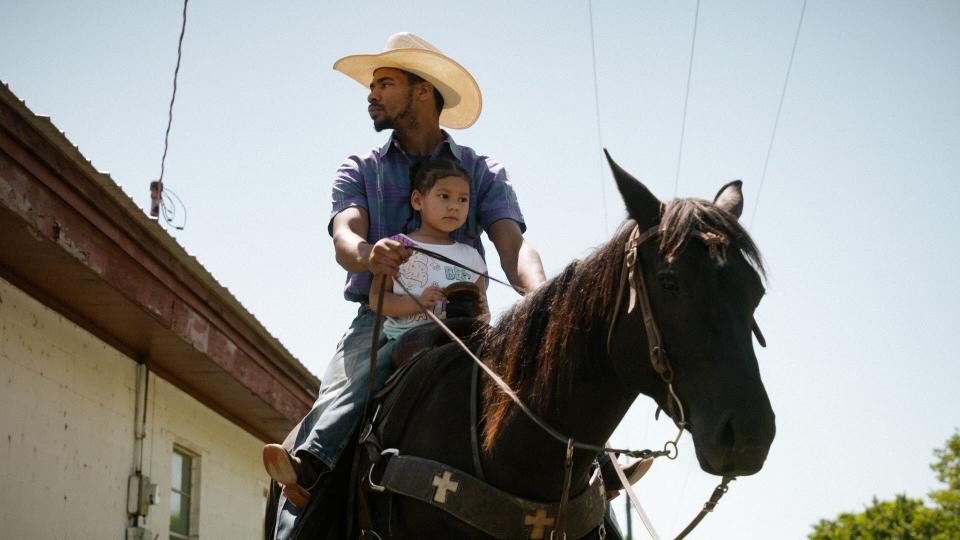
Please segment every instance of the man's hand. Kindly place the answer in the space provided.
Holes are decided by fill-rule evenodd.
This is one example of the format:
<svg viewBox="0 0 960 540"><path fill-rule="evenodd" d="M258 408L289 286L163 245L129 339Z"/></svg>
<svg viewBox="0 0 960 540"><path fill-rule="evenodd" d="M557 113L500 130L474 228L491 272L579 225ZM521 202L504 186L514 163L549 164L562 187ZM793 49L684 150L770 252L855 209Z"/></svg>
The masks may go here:
<svg viewBox="0 0 960 540"><path fill-rule="evenodd" d="M384 238L374 244L367 259L367 266L370 271L375 274L385 274L391 277L395 278L399 277L399 266L408 260L412 253L412 251L403 246L400 242L389 238Z"/></svg>

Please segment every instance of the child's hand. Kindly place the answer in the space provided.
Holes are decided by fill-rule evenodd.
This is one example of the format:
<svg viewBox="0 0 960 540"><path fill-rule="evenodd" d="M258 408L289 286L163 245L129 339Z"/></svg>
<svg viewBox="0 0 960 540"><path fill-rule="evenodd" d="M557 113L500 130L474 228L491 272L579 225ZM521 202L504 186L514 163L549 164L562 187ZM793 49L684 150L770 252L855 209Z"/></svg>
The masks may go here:
<svg viewBox="0 0 960 540"><path fill-rule="evenodd" d="M430 286L423 291L418 298L423 305L433 310L436 304L445 299L445 296L442 289L437 286Z"/></svg>
<svg viewBox="0 0 960 540"><path fill-rule="evenodd" d="M385 274L394 278L399 277L399 266L405 262L411 256L412 252L396 240L389 238L383 238L374 245L371 250L367 262L370 271L376 274Z"/></svg>

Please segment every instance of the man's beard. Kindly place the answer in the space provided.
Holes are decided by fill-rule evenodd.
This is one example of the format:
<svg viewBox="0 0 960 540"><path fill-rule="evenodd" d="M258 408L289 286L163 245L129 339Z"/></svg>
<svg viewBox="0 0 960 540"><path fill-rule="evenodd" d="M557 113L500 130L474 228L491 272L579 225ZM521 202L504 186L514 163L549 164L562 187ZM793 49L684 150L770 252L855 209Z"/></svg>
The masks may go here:
<svg viewBox="0 0 960 540"><path fill-rule="evenodd" d="M385 116L379 120L374 120L374 127L375 131L379 132L386 129L396 129L398 124L404 119L409 117L412 109L412 101L413 89L411 88L408 94L406 103L403 109L395 115L393 117Z"/></svg>

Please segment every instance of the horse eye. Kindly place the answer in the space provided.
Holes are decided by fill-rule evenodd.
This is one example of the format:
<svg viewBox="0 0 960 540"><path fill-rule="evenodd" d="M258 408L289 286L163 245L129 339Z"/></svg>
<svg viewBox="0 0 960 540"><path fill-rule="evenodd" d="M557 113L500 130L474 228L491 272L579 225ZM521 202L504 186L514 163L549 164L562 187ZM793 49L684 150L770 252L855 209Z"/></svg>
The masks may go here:
<svg viewBox="0 0 960 540"><path fill-rule="evenodd" d="M657 273L657 279L661 287L667 290L674 291L679 290L679 285L676 273L674 270L662 270Z"/></svg>

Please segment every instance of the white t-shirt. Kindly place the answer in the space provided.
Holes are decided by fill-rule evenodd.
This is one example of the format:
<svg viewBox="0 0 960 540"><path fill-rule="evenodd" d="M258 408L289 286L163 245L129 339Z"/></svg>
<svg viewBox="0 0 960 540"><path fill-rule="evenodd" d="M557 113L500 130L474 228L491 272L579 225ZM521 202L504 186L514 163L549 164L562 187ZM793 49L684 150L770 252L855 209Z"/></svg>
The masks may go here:
<svg viewBox="0 0 960 540"><path fill-rule="evenodd" d="M411 257L399 267L400 275L399 279L413 295L419 296L428 286L437 286L443 288L453 283L461 281L477 282L481 276L458 267L435 259L425 254L415 251ZM462 243L444 244L434 244L415 241L405 235L400 234L398 240L404 243L410 243L444 256L483 273L487 273L487 268L481 255L474 247ZM429 318L420 311L412 315L401 317L385 317L382 334L391 339L395 339L411 328L430 322ZM434 314L443 319L446 315L446 302L439 302L434 309ZM402 296L407 294L394 278L393 293Z"/></svg>

